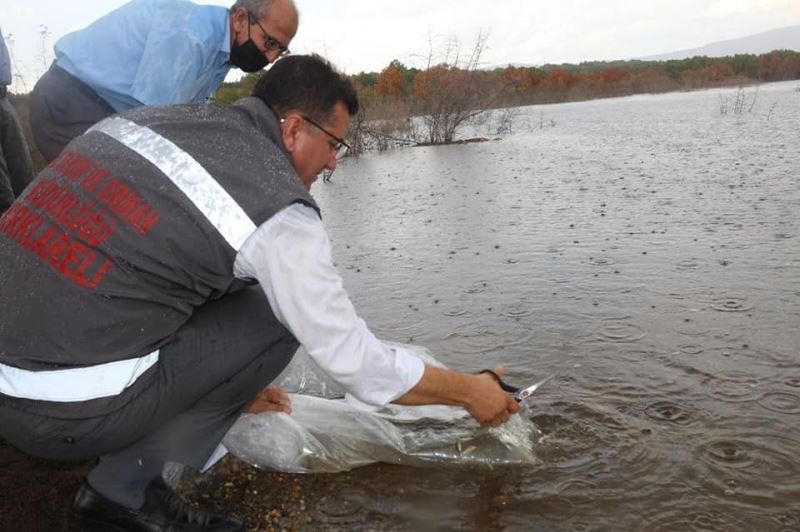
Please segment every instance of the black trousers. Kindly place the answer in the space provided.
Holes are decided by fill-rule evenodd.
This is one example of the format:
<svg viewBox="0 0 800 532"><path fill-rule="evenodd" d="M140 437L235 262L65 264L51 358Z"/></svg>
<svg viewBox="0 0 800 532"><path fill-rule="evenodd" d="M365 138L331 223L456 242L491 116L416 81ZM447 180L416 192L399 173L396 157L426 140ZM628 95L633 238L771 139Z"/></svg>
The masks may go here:
<svg viewBox="0 0 800 532"><path fill-rule="evenodd" d="M29 403L25 410L15 408L13 400L0 401L0 435L17 448L32 455L57 460L80 460L109 455L145 456L154 462L174 461L197 469L201 468L248 403L283 371L298 348L297 340L276 319L260 286L253 286L198 308L190 319L161 350L153 384L118 410L97 417L70 419L38 415Z"/></svg>
<svg viewBox="0 0 800 532"><path fill-rule="evenodd" d="M37 82L29 97L30 123L35 143L44 158L48 163L53 161L71 140L81 135L91 126L115 112L113 108L90 87L53 63L50 68Z"/></svg>
<svg viewBox="0 0 800 532"><path fill-rule="evenodd" d="M29 149L14 106L5 94L0 94L0 214L7 210L24 189L32 181L32 163ZM4 90L5 86L0 85Z"/></svg>

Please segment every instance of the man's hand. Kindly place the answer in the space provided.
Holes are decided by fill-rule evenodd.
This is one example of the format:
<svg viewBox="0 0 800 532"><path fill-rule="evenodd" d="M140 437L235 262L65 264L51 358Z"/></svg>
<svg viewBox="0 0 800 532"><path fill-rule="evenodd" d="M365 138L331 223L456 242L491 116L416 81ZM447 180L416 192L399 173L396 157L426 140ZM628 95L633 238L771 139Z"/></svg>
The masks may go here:
<svg viewBox="0 0 800 532"><path fill-rule="evenodd" d="M512 414L518 412L519 406L512 396L501 389L496 379L489 373L472 376L474 380L471 397L465 408L480 424L496 427L506 422ZM494 371L501 376L504 371L499 365Z"/></svg>
<svg viewBox="0 0 800 532"><path fill-rule="evenodd" d="M283 412L287 414L291 414L291 404L288 395L281 388L274 386L269 386L260 392L252 402L246 407L246 413L259 413L271 411Z"/></svg>
<svg viewBox="0 0 800 532"><path fill-rule="evenodd" d="M493 376L489 374L478 375L462 373L426 365L422 379L408 392L394 401L398 404L410 405L443 404L463 406L481 425L497 426L507 421L511 414L518 412L519 406L512 396L503 391ZM496 373L502 374L502 368L497 367Z"/></svg>

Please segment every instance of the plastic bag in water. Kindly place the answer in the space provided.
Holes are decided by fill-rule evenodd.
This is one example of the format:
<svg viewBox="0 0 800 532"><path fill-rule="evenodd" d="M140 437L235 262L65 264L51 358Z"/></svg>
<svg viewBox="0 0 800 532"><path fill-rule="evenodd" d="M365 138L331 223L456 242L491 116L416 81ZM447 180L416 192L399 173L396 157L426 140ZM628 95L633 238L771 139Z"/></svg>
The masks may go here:
<svg viewBox="0 0 800 532"><path fill-rule="evenodd" d="M494 465L539 463L532 447L539 434L532 422L522 415L515 415L505 424L497 428L483 428L462 408L439 405L421 406L390 405L375 412L361 410L344 400L342 390L325 375L301 348L288 367L275 383L289 392L293 410L291 415L275 412L243 415L227 434L223 442L227 449L242 460L258 467L287 472L339 472L376 462L419 466L435 464L473 464ZM402 346L429 364L441 366L425 349L415 346Z"/></svg>

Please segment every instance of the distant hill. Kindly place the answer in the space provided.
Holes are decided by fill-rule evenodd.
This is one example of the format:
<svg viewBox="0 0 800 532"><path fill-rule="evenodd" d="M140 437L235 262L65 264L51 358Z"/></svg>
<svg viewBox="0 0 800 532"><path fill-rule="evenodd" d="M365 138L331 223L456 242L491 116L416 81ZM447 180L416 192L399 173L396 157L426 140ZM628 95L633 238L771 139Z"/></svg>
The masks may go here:
<svg viewBox="0 0 800 532"><path fill-rule="evenodd" d="M739 54L764 54L777 49L786 49L800 52L800 25L796 25L772 30L765 32L736 39L716 42L697 48L638 58L644 60L662 61L675 59L679 60L697 56L721 57Z"/></svg>

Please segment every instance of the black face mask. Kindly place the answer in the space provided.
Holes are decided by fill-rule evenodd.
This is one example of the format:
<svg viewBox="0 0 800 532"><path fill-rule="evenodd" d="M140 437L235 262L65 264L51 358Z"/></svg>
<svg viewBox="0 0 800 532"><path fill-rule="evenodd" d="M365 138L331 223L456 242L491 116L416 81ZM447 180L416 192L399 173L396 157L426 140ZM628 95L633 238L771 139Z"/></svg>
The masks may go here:
<svg viewBox="0 0 800 532"><path fill-rule="evenodd" d="M235 66L248 73L256 72L262 69L269 63L269 59L265 55L256 45L250 37L250 26L248 23L248 40L241 45L235 42L232 45L230 55L230 62Z"/></svg>

